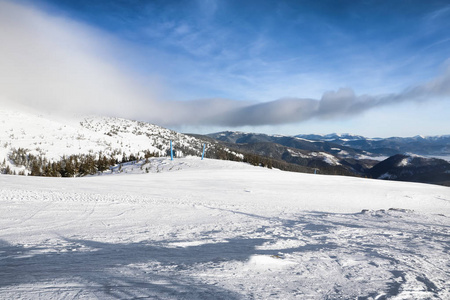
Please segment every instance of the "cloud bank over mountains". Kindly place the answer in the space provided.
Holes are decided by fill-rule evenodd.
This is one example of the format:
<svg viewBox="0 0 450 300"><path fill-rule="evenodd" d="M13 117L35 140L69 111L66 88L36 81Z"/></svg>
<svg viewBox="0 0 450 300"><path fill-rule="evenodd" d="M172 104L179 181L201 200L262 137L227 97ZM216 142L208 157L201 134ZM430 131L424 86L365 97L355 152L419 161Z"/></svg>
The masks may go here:
<svg viewBox="0 0 450 300"><path fill-rule="evenodd" d="M382 95L356 95L352 89L348 88L343 88L336 91L325 92L321 99L286 98L264 103L258 103L233 109L218 115L212 120L204 120L214 125L237 126L251 125L255 126L264 125L273 125L302 122L313 118L328 119L332 119L347 118L367 111L378 107L398 104L404 102L425 102L438 98L450 96L450 70L443 75L423 84L412 87L402 92L396 94ZM208 107L204 108L209 111Z"/></svg>
<svg viewBox="0 0 450 300"><path fill-rule="evenodd" d="M225 126L229 127L273 125L296 123L312 119L339 119L348 118L378 107L393 105L406 102L424 102L441 98L447 99L450 95L450 68L439 76L427 82L413 86L401 92L384 95L357 95L350 87L324 93L320 99L288 97L268 102L246 101L218 98L187 101L178 101L164 98L164 91L170 88L167 83L160 82L157 77L143 78L120 62L120 54L131 53L127 44L102 31L60 16L51 15L33 7L0 0L0 101L2 105L18 104L50 112L56 112L86 114L105 114L148 121L165 126Z"/></svg>

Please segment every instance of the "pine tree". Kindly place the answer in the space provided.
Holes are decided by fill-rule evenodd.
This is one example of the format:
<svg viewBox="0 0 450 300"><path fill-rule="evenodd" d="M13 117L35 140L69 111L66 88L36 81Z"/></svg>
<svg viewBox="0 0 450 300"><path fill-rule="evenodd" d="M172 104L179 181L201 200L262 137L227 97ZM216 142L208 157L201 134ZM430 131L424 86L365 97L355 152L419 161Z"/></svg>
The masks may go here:
<svg viewBox="0 0 450 300"><path fill-rule="evenodd" d="M4 171L4 174L9 174L7 175L11 174L11 170L9 165L7 165Z"/></svg>
<svg viewBox="0 0 450 300"><path fill-rule="evenodd" d="M33 160L31 168L31 176L41 176L42 174L40 166L37 160Z"/></svg>

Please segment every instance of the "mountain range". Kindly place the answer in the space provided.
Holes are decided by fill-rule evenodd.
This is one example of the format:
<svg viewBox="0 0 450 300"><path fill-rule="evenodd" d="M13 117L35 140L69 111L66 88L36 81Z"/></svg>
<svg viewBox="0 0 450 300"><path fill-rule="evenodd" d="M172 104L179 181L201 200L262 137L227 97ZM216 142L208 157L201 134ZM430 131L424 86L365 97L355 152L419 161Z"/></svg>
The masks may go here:
<svg viewBox="0 0 450 300"><path fill-rule="evenodd" d="M361 136L346 134L284 136L230 131L208 134L209 135L184 134L149 123L118 118L92 116L67 119L2 109L0 113L0 173L13 174L51 176L81 176L120 169L119 165L133 161L138 162L153 156L169 156L170 141L173 142L174 156L201 156L204 144L206 149L205 157L238 161L266 167L298 172L353 176L450 185L450 136L398 138L368 138ZM142 172L149 168L141 167Z"/></svg>
<svg viewBox="0 0 450 300"><path fill-rule="evenodd" d="M311 135L283 136L227 131L207 135L219 141L231 149L259 155L306 167L323 174L333 174L359 176L394 180L419 182L450 185L450 135L427 137L418 136L409 138L394 137L385 139L379 138L368 138L361 136L347 134ZM402 162L408 160L407 164Z"/></svg>
<svg viewBox="0 0 450 300"><path fill-rule="evenodd" d="M450 135L432 136L420 136L401 138L403 137L377 138L367 138L362 136L347 134L340 135L333 133L335 134L323 135L297 135L296 137L302 138L314 141L325 141L353 148L370 152L376 154L388 156L394 155L400 153L413 153L418 155L431 156L445 156L450 157Z"/></svg>

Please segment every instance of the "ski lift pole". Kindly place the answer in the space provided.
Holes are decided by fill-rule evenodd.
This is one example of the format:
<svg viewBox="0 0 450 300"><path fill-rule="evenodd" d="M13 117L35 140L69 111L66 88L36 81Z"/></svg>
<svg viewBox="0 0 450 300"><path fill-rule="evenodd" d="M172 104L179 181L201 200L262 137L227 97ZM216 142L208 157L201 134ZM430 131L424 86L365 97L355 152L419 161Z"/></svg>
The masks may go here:
<svg viewBox="0 0 450 300"><path fill-rule="evenodd" d="M205 152L205 144L203 144L203 148L201 161L202 160L203 160Z"/></svg>
<svg viewBox="0 0 450 300"><path fill-rule="evenodd" d="M172 140L170 140L170 150L171 160L173 160L173 153Z"/></svg>

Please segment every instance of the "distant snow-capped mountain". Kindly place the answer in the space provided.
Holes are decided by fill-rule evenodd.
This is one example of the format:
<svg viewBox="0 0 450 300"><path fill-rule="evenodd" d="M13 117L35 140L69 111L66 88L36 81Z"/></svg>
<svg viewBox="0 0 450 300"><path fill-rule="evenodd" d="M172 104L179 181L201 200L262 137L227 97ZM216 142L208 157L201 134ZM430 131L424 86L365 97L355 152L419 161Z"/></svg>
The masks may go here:
<svg viewBox="0 0 450 300"><path fill-rule="evenodd" d="M348 134L311 135L285 136L226 131L207 135L223 143L229 147L240 151L253 153L281 160L287 163L315 169L324 174L333 174L362 176L374 178L432 183L450 185L450 164L445 160L434 158L418 157L417 154L425 153L450 158L450 136L423 137L419 136L408 138L371 139L366 137Z"/></svg>
<svg viewBox="0 0 450 300"><path fill-rule="evenodd" d="M381 155L389 156L404 153L412 153L420 155L435 156L446 156L450 157L450 135L430 136L423 136L419 135L412 137L369 138L361 136L348 134L310 135L302 135L304 134L295 136L315 141L325 141Z"/></svg>
<svg viewBox="0 0 450 300"><path fill-rule="evenodd" d="M349 147L341 147L337 144L331 143L324 140L311 140L306 138L281 135L272 135L257 133L249 133L229 131L208 134L208 136L223 142L237 144L251 144L268 142L275 143L288 147L309 151L325 151L334 154L340 153L342 157L348 155L350 156L357 155L369 155L371 154L360 150L356 150Z"/></svg>
<svg viewBox="0 0 450 300"><path fill-rule="evenodd" d="M359 175L363 175L366 169L370 168L384 158L366 151L352 148L323 140L316 141L304 138L289 136L227 131L207 135L223 143L228 147L244 152L257 154L301 166L318 171L323 174Z"/></svg>
<svg viewBox="0 0 450 300"><path fill-rule="evenodd" d="M346 133L343 134L333 133L331 134L322 135L314 134L304 134L296 135L295 137L303 138L305 139L317 141L329 141L342 140L351 141L368 139L364 137L359 135L355 135Z"/></svg>

